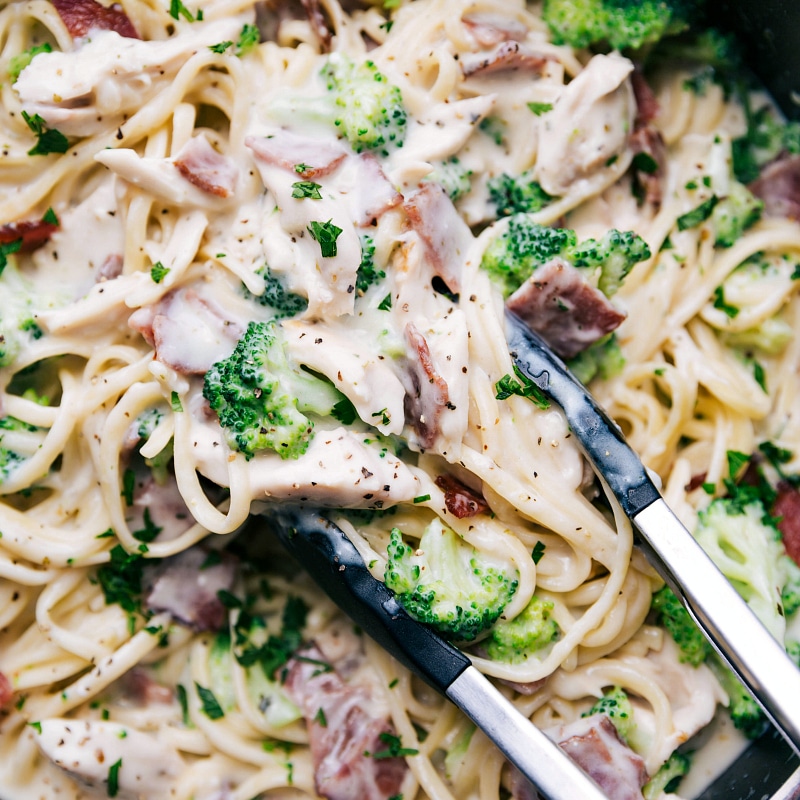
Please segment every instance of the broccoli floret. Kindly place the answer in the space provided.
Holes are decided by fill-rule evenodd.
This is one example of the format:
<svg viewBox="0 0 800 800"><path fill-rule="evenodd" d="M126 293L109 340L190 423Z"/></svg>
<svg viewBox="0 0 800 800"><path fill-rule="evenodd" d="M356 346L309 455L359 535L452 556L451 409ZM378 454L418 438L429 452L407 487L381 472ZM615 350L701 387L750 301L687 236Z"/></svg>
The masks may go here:
<svg viewBox="0 0 800 800"><path fill-rule="evenodd" d="M679 661L697 666L705 661L713 651L712 647L695 623L689 614L669 587L665 586L652 596L651 609L655 612L656 622L665 628L679 647L680 652Z"/></svg>
<svg viewBox="0 0 800 800"><path fill-rule="evenodd" d="M620 374L625 364L625 359L615 334L612 333L591 345L568 362L568 366L577 379L586 385L596 377L606 380Z"/></svg>
<svg viewBox="0 0 800 800"><path fill-rule="evenodd" d="M369 287L379 282L384 278L386 274L384 270L376 268L375 261L375 256L376 250L373 237L368 234L362 234L360 238L361 240L361 261L358 268L356 278L356 290L359 295L363 295Z"/></svg>
<svg viewBox="0 0 800 800"><path fill-rule="evenodd" d="M10 449L0 445L0 484L6 481L11 474L25 459L25 457Z"/></svg>
<svg viewBox="0 0 800 800"><path fill-rule="evenodd" d="M800 153L800 121L784 122L777 118L769 104L751 112L749 96L743 91L741 95L747 119L747 133L732 142L733 167L737 179L745 184L752 182L759 176L762 167L784 152L794 155Z"/></svg>
<svg viewBox="0 0 800 800"><path fill-rule="evenodd" d="M766 319L757 327L741 331L721 332L720 337L726 345L746 350L756 349L768 355L779 355L794 338L793 328L785 320L778 316L774 316Z"/></svg>
<svg viewBox="0 0 800 800"><path fill-rule="evenodd" d="M274 274L266 264L256 272L264 278L265 288L261 295L253 295L247 288L243 286L244 295L260 305L271 309L275 319L292 317L306 310L308 303L306 298L288 291L279 277Z"/></svg>
<svg viewBox="0 0 800 800"><path fill-rule="evenodd" d="M716 236L715 245L722 247L730 247L741 237L744 231L760 219L764 205L763 201L757 198L741 183L733 181L729 194L715 205L711 217Z"/></svg>
<svg viewBox="0 0 800 800"><path fill-rule="evenodd" d="M540 184L533 179L532 173L528 171L515 178L505 173L490 179L487 184L490 202L494 204L498 217L504 217L519 213L531 213L539 211L551 202L554 198L543 190Z"/></svg>
<svg viewBox="0 0 800 800"><path fill-rule="evenodd" d="M444 161L438 162L432 172L426 177L426 181L438 183L443 188L453 202L471 191L471 181L472 171L464 166L457 157L454 156Z"/></svg>
<svg viewBox="0 0 800 800"><path fill-rule="evenodd" d="M603 714L607 715L616 728L621 738L627 742L635 726L633 715L633 708L626 692L619 686L615 686L601 697L588 711L583 713L583 718L597 714Z"/></svg>
<svg viewBox="0 0 800 800"><path fill-rule="evenodd" d="M792 617L800 607L800 568L790 556L785 555L781 557L780 563L783 571L784 579L781 594L781 599L785 616L788 618Z"/></svg>
<svg viewBox="0 0 800 800"><path fill-rule="evenodd" d="M582 48L601 43L607 43L614 49L638 49L644 45L653 43L665 36L678 33L686 29L693 12L694 3L660 0L545 0L542 13L556 43Z"/></svg>
<svg viewBox="0 0 800 800"><path fill-rule="evenodd" d="M313 436L314 423L303 412L327 416L343 397L331 385L290 364L285 353L281 329L276 322L251 322L231 356L214 364L205 376L203 394L219 417L227 443L250 459L260 450L272 449L283 458L297 458L305 452Z"/></svg>
<svg viewBox="0 0 800 800"><path fill-rule="evenodd" d="M682 778L688 773L691 764L689 756L676 750L670 756L642 789L645 800L657 800L664 793L672 793L676 791Z"/></svg>
<svg viewBox="0 0 800 800"><path fill-rule="evenodd" d="M516 214L510 217L506 231L492 241L484 253L481 265L507 296L527 280L536 268L555 257L561 257L577 267L593 268L599 289L609 295L614 293L635 263L650 257L650 251L646 243L635 233L611 230L600 240L589 239L579 244L574 230L553 228L535 223L527 214Z"/></svg>
<svg viewBox="0 0 800 800"><path fill-rule="evenodd" d="M498 285L506 296L514 292L531 274L535 268L562 254L577 243L576 233L572 230L553 228L535 223L526 214L518 214L510 217L507 230L490 243L483 256L481 266Z"/></svg>
<svg viewBox="0 0 800 800"><path fill-rule="evenodd" d="M800 642L792 639L786 641L785 646L787 653L794 662L800 667Z"/></svg>
<svg viewBox="0 0 800 800"><path fill-rule="evenodd" d="M522 612L512 620L499 622L495 624L487 641L487 653L490 659L510 663L519 663L524 661L535 652L545 647L558 638L560 634L560 628L551 615L554 605L551 601L543 600L533 596L530 602Z"/></svg>
<svg viewBox="0 0 800 800"><path fill-rule="evenodd" d="M724 665L717 656L714 655L708 659L707 663L714 673L723 689L729 697L728 711L734 726L748 738L753 739L757 738L766 730L767 724L766 718L759 706L733 672Z"/></svg>
<svg viewBox="0 0 800 800"><path fill-rule="evenodd" d="M391 84L372 61L357 63L338 53L333 53L321 73L326 82L326 87L334 98L338 113L335 119L335 124L357 153L366 150L378 151L387 156L390 148L402 146L406 131L407 115L399 88Z"/></svg>
<svg viewBox="0 0 800 800"><path fill-rule="evenodd" d="M624 279L635 264L648 259L651 254L648 246L641 237L631 231L621 232L612 228L601 240L588 239L572 249L568 257L576 267L599 267L601 270L598 281L598 287L606 296L611 297L620 287Z"/></svg>
<svg viewBox="0 0 800 800"><path fill-rule="evenodd" d="M715 499L705 511L699 513L697 527L694 534L698 542L775 638L782 642L785 631L785 619L781 602L782 571L781 564L782 548L776 531L762 502L752 497L752 492L743 492L740 496Z"/></svg>
<svg viewBox="0 0 800 800"><path fill-rule="evenodd" d="M387 587L397 594L400 603L412 617L435 628L448 638L460 641L471 641L495 623L517 588L518 580L509 576L501 563L493 562L462 541L454 531L436 519L425 530L416 550L405 544L399 529L395 528L391 531L384 577Z"/></svg>

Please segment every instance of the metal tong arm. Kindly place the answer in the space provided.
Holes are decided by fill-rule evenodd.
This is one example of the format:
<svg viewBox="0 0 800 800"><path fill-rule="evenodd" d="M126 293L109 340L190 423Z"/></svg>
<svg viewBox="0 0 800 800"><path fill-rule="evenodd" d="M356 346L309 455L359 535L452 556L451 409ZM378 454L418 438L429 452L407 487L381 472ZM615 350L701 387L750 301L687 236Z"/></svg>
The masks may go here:
<svg viewBox="0 0 800 800"><path fill-rule="evenodd" d="M650 562L676 594L722 658L739 677L795 751L800 755L800 671L787 655L782 645L775 640L664 501L639 458L626 442L620 430L541 338L516 316L507 311L507 334L512 357L520 371L562 408L590 463L604 479L639 533L638 542Z"/></svg>

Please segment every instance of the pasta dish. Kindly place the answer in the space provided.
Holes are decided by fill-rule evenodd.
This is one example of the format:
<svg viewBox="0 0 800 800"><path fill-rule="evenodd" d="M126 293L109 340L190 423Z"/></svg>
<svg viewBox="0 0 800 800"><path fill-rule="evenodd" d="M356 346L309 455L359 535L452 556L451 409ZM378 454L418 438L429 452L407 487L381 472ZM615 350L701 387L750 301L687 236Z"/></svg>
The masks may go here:
<svg viewBox="0 0 800 800"><path fill-rule="evenodd" d="M324 508L408 611L459 646L511 701L618 800L694 796L710 778L703 755L715 740L739 747L765 729L764 715L716 656L634 544L630 523L584 460L561 413L513 366L505 335L505 307L538 331L594 393L661 485L668 502L776 638L800 653L789 629L800 602L800 380L800 178L800 135L742 75L732 41L716 31L702 31L668 4L497 0L121 0L0 0L0 751L1 800L109 797L196 800L307 798L390 800L534 799L535 792L469 721L361 634L282 551L268 524L274 503Z"/></svg>

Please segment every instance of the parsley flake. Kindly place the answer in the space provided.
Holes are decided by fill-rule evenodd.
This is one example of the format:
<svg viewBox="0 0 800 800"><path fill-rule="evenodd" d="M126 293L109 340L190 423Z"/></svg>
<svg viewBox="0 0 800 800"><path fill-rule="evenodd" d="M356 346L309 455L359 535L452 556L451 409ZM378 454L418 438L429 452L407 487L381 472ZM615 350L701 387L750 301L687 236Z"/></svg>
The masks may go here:
<svg viewBox="0 0 800 800"><path fill-rule="evenodd" d="M712 195L711 197L692 210L678 217L677 224L679 231L684 231L690 229L699 225L710 217L719 200L716 195Z"/></svg>
<svg viewBox="0 0 800 800"><path fill-rule="evenodd" d="M299 199L311 199L318 200L323 198L320 192L321 185L311 181L300 181L292 184L292 197Z"/></svg>
<svg viewBox="0 0 800 800"><path fill-rule="evenodd" d="M534 564L538 564L543 556L546 549L546 545L541 541L537 541L533 548L532 555L532 559Z"/></svg>
<svg viewBox="0 0 800 800"><path fill-rule="evenodd" d="M165 267L162 262L158 261L151 267L150 276L155 283L161 283L162 281L170 271L170 269Z"/></svg>
<svg viewBox="0 0 800 800"><path fill-rule="evenodd" d="M120 758L113 764L109 768L107 784L107 795L112 798L117 796L119 789L119 774L122 764L122 759Z"/></svg>
<svg viewBox="0 0 800 800"><path fill-rule="evenodd" d="M194 22L195 18L189 9L185 6L181 0L171 0L170 5L169 14L173 19L178 20L181 16L188 22Z"/></svg>
<svg viewBox="0 0 800 800"><path fill-rule="evenodd" d="M63 154L69 149L69 143L67 137L58 130L48 128L45 120L39 114L30 115L24 110L20 113L29 128L37 138L37 143L32 149L28 151L28 155L47 155L52 153Z"/></svg>
<svg viewBox="0 0 800 800"><path fill-rule="evenodd" d="M336 241L343 230L330 221L321 223L317 221L311 221L307 228L313 239L319 243L322 257L327 258L336 256L338 251Z"/></svg>
<svg viewBox="0 0 800 800"><path fill-rule="evenodd" d="M224 712L213 692L209 689L202 686L196 681L195 686L202 705L202 710L210 719L215 720L224 717Z"/></svg>
<svg viewBox="0 0 800 800"><path fill-rule="evenodd" d="M7 243L0 242L0 276L8 263L7 256L17 252L20 250L22 243L22 237L19 238Z"/></svg>
<svg viewBox="0 0 800 800"><path fill-rule="evenodd" d="M504 400L513 395L516 395L527 398L539 408L544 409L549 408L550 402L542 390L515 365L514 372L518 380L507 374L498 381L495 386L496 392L496 399L500 400Z"/></svg>
<svg viewBox="0 0 800 800"><path fill-rule="evenodd" d="M530 110L537 116L539 116L552 110L554 104L543 102L530 102L526 104Z"/></svg>

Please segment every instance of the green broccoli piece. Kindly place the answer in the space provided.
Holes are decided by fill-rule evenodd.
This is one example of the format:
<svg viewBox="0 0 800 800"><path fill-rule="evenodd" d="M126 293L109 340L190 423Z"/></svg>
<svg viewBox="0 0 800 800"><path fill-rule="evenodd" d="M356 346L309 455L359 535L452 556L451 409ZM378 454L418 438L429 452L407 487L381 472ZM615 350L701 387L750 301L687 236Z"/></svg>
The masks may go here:
<svg viewBox="0 0 800 800"><path fill-rule="evenodd" d="M588 711L583 713L582 718L598 714L604 714L608 716L622 739L627 742L634 729L633 708L626 692L619 686L615 686L601 697Z"/></svg>
<svg viewBox="0 0 800 800"><path fill-rule="evenodd" d="M40 45L33 46L11 58L8 63L7 72L13 84L18 78L21 73L31 62L35 56L41 53L48 53L52 52L52 46L46 42Z"/></svg>
<svg viewBox="0 0 800 800"><path fill-rule="evenodd" d="M556 43L582 48L597 44L606 43L615 49L639 49L644 45L656 42L665 36L673 35L686 29L694 11L694 3L663 0L545 0L542 14Z"/></svg>
<svg viewBox="0 0 800 800"><path fill-rule="evenodd" d="M545 647L558 638L560 634L560 628L551 615L554 605L551 601L543 600L533 596L530 602L522 612L512 620L499 622L495 624L487 641L487 653L490 659L510 663L519 663L524 661L535 652Z"/></svg>
<svg viewBox="0 0 800 800"><path fill-rule="evenodd" d="M697 526L694 535L698 542L775 638L782 642L785 631L785 620L781 599L782 574L781 559L783 552L778 533L762 502L753 496L753 491L741 486L743 491L735 496L715 499L706 510L699 513Z"/></svg>
<svg viewBox="0 0 800 800"><path fill-rule="evenodd" d="M551 202L554 198L543 190L540 184L533 179L532 173L528 171L515 178L505 173L490 179L487 184L490 202L495 206L498 218L520 213L531 213L539 211Z"/></svg>
<svg viewBox="0 0 800 800"><path fill-rule="evenodd" d="M800 642L793 639L787 639L785 646L786 652L795 663L800 667Z"/></svg>
<svg viewBox="0 0 800 800"><path fill-rule="evenodd" d="M22 462L26 460L25 457L11 449L0 445L0 484L6 481L13 472Z"/></svg>
<svg viewBox="0 0 800 800"><path fill-rule="evenodd" d="M569 369L577 379L586 385L596 377L606 380L620 374L625 364L625 360L616 335L612 333L591 345L568 362Z"/></svg>
<svg viewBox="0 0 800 800"><path fill-rule="evenodd" d="M278 319L292 317L306 310L308 303L306 298L288 291L279 277L270 270L269 266L266 265L256 272L263 277L265 282L265 288L263 293L259 295L253 295L243 284L243 292L246 297L256 302L261 306L270 308L273 313L273 318Z"/></svg>
<svg viewBox="0 0 800 800"><path fill-rule="evenodd" d="M774 316L766 319L757 327L739 331L723 332L719 334L721 339L727 346L749 351L755 349L769 355L779 355L794 338L794 330L785 320L778 316Z"/></svg>
<svg viewBox="0 0 800 800"><path fill-rule="evenodd" d="M728 711L734 726L750 739L758 738L766 729L768 723L764 714L759 706L733 672L724 665L715 653L707 662L729 698Z"/></svg>
<svg viewBox="0 0 800 800"><path fill-rule="evenodd" d="M451 199L455 201L471 192L471 177L473 172L464 166L457 157L454 156L444 161L438 162L432 172L426 177L425 181L439 183Z"/></svg>
<svg viewBox="0 0 800 800"><path fill-rule="evenodd" d="M372 61L357 63L338 53L333 53L321 73L326 82L326 88L333 95L337 109L337 114L334 123L357 153L365 150L380 151L382 155L388 155L389 148L402 146L405 136L408 117L399 88L391 84Z"/></svg>
<svg viewBox="0 0 800 800"><path fill-rule="evenodd" d="M764 202L757 198L741 183L734 181L731 186L729 194L715 205L711 215L712 222L716 237L715 245L726 248L733 245L742 235L744 231L760 219L764 206Z"/></svg>
<svg viewBox="0 0 800 800"><path fill-rule="evenodd" d="M651 597L651 608L655 614L657 624L665 628L679 647L680 653L679 660L684 663L689 663L696 666L704 662L713 651L712 647L674 593L668 586L664 586Z"/></svg>
<svg viewBox="0 0 800 800"><path fill-rule="evenodd" d="M303 412L315 413L320 416L328 416L342 397L330 384L290 364L285 353L282 332L278 324L273 321L267 323L251 322L231 356L214 364L204 378L203 395L217 413L227 442L231 448L243 452L248 460L261 450L272 449L283 458L298 458L306 451L313 436L314 423Z"/></svg>
<svg viewBox="0 0 800 800"><path fill-rule="evenodd" d="M558 256L562 256L565 251L577 243L576 233L572 230L553 228L535 223L526 214L517 214L510 217L507 230L491 242L483 255L481 266L497 284L507 297L526 281L537 267Z"/></svg>
<svg viewBox="0 0 800 800"><path fill-rule="evenodd" d="M800 607L800 567L788 555L783 555L780 560L784 578L781 594L781 600L786 618L792 617Z"/></svg>
<svg viewBox="0 0 800 800"><path fill-rule="evenodd" d="M664 793L674 793L677 789L681 780L688 772L691 765L689 756L676 750L670 756L642 789L644 800L657 800Z"/></svg>
<svg viewBox="0 0 800 800"><path fill-rule="evenodd" d="M762 167L784 152L794 155L800 153L800 121L785 122L777 118L773 110L768 104L755 111L751 110L749 96L743 89L740 93L747 120L747 133L732 141L733 169L737 179L744 184L750 183L759 177Z"/></svg>
<svg viewBox="0 0 800 800"><path fill-rule="evenodd" d="M598 281L598 287L607 297L611 297L620 287L624 279L636 263L649 259L651 254L648 246L641 237L631 231L621 232L612 228L601 240L587 239L569 252L568 257L576 267L599 267L601 270Z"/></svg>
<svg viewBox="0 0 800 800"><path fill-rule="evenodd" d="M510 217L506 231L492 241L485 251L481 265L507 296L512 293L527 280L536 268L555 257L560 257L577 267L593 268L599 289L609 295L614 293L634 264L650 257L650 251L646 243L635 233L611 230L600 240L589 239L579 244L574 230L553 228L535 223L527 214L516 214Z"/></svg>
<svg viewBox="0 0 800 800"><path fill-rule="evenodd" d="M518 580L509 576L501 563L493 562L462 541L454 531L436 518L424 531L416 550L404 543L399 529L394 528L391 532L384 578L387 587L396 593L398 601L412 617L435 628L448 638L460 641L471 641L495 623L517 588Z"/></svg>
<svg viewBox="0 0 800 800"><path fill-rule="evenodd" d="M368 234L361 234L361 261L358 268L356 278L356 291L361 296L373 285L380 282L386 275L385 271L376 267L375 262L375 256L376 250L373 237Z"/></svg>

